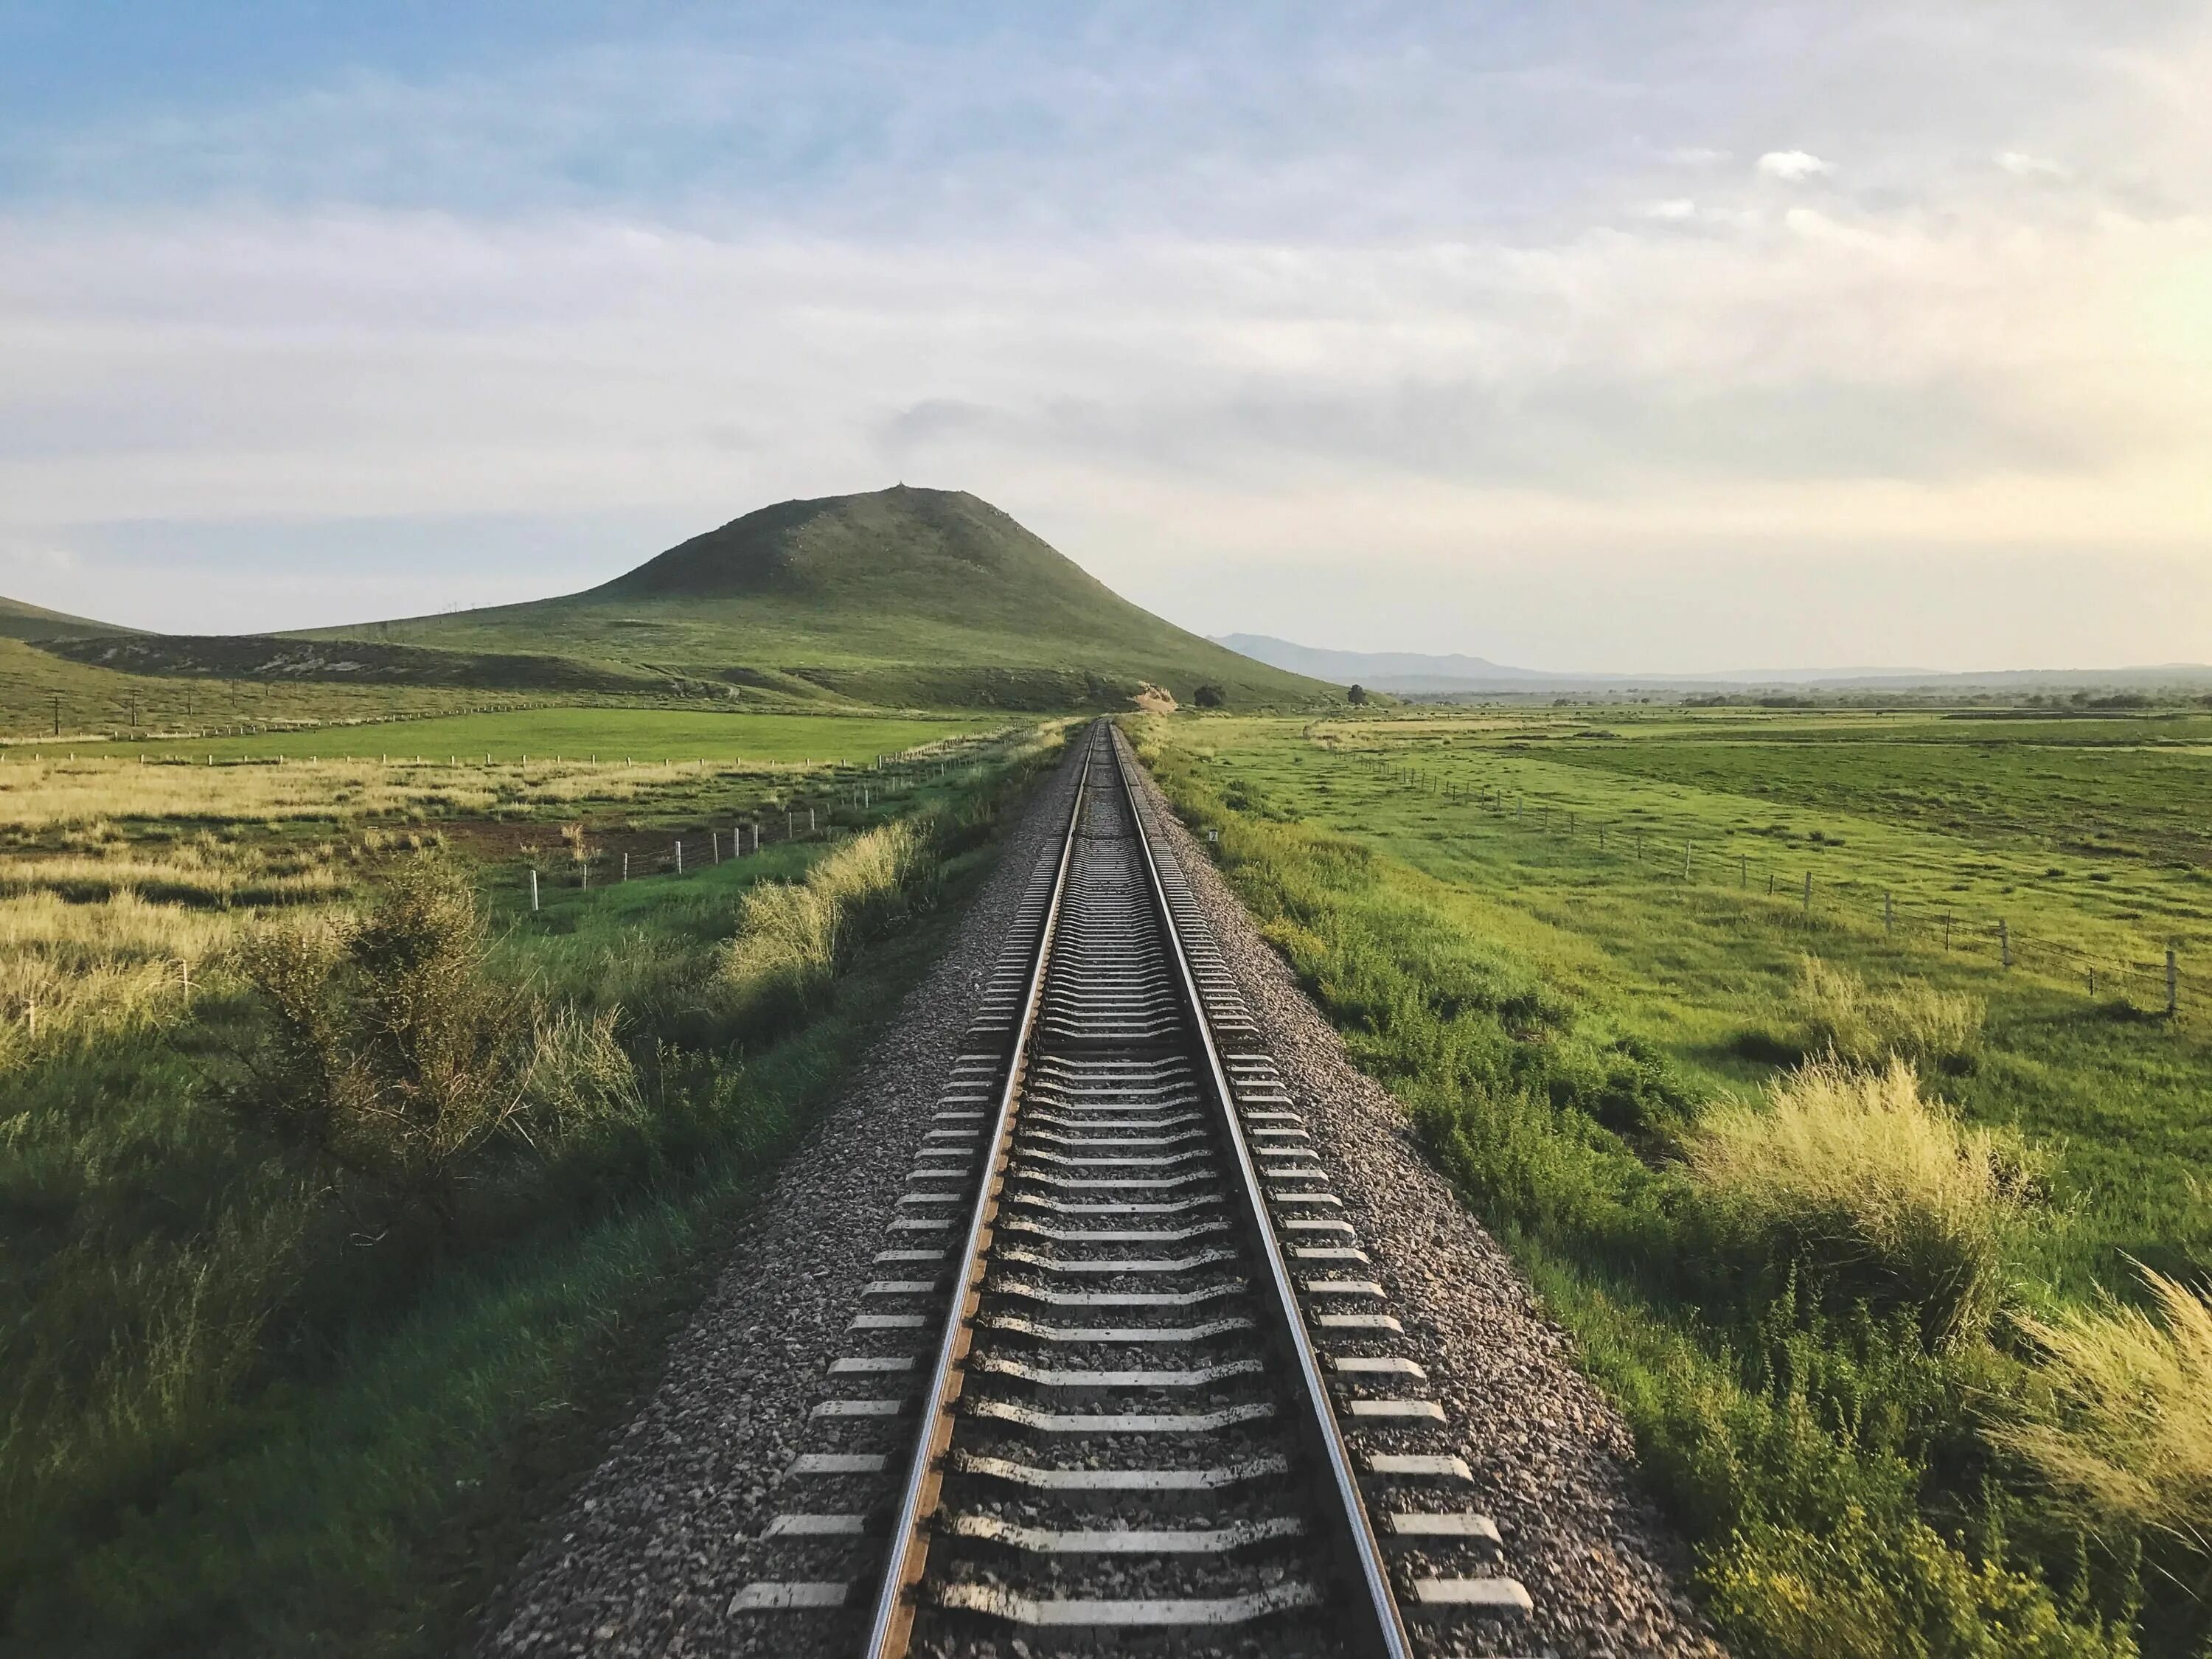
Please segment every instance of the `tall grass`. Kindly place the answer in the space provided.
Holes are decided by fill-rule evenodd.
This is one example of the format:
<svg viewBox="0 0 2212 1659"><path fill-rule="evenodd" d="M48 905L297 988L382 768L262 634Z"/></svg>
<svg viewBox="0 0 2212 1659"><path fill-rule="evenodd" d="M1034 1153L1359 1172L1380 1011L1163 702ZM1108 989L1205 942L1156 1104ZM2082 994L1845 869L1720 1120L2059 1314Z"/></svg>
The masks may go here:
<svg viewBox="0 0 2212 1659"><path fill-rule="evenodd" d="M718 972L741 1020L775 1030L805 1014L821 997L858 945L896 919L917 898L917 878L933 861L933 825L902 819L851 839L814 864L799 881L763 883L748 890L741 902L737 931L720 953Z"/></svg>
<svg viewBox="0 0 2212 1659"><path fill-rule="evenodd" d="M1788 1003L1800 1027L1802 1047L1812 1053L1829 1052L1857 1065L1874 1066L1895 1058L1929 1068L1960 1070L1973 1062L1987 1014L1984 1002L1969 994L1942 990L1920 979L1906 978L1886 988L1870 988L1857 975L1809 954L1803 958Z"/></svg>
<svg viewBox="0 0 2212 1659"><path fill-rule="evenodd" d="M234 934L238 918L149 902L128 890L97 902L70 902L52 890L0 900L0 1079L38 1054L51 1054L94 1040L154 1030L184 1015L191 982L206 987L211 964Z"/></svg>
<svg viewBox="0 0 2212 1659"><path fill-rule="evenodd" d="M352 884L350 874L337 866L330 848L271 849L227 847L205 836L158 854L118 848L105 856L73 854L52 857L0 859L0 898L50 893L76 903L95 902L128 893L157 902L204 908L270 907L327 902L344 893Z"/></svg>
<svg viewBox="0 0 2212 1659"><path fill-rule="evenodd" d="M563 1002L538 1011L533 1029L517 1131L532 1147L558 1152L603 1139L612 1129L646 1129L651 1114L635 1063L617 1036L619 1007L611 1007L592 1015Z"/></svg>
<svg viewBox="0 0 2212 1659"><path fill-rule="evenodd" d="M1791 1264L1844 1299L1917 1310L1926 1336L1942 1345L1982 1336L2003 1291L2006 1264L2029 1224L2041 1167L2013 1137L1964 1124L1923 1093L1916 1073L1901 1059L1866 1072L1832 1057L1806 1063L1771 1083L1763 1106L1726 1101L1706 1109L1686 1135L1686 1164L1702 1206L1723 1248L1753 1263Z"/></svg>
<svg viewBox="0 0 2212 1659"><path fill-rule="evenodd" d="M2025 1462L2085 1526L2113 1547L2143 1538L2169 1558L2185 1558L2201 1592L2212 1549L2212 1292L2147 1269L2142 1270L2153 1301L2149 1310L2108 1301L2100 1308L2069 1310L2048 1318L2022 1317L2020 1326L2042 1354L2041 1378L2053 1396L2053 1415L2000 1423L1991 1432Z"/></svg>

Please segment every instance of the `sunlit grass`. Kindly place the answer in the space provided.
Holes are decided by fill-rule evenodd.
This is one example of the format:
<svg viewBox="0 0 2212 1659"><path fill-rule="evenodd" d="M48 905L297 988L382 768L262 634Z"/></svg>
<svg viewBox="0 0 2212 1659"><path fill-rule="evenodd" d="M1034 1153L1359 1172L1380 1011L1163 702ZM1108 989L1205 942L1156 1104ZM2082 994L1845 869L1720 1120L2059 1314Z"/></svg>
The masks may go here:
<svg viewBox="0 0 2212 1659"><path fill-rule="evenodd" d="M2212 1292L2146 1270L2150 1310L2113 1303L2021 1320L2022 1329L2043 1353L2043 1379L2054 1397L2056 1411L2049 1419L2008 1422L1996 1431L2000 1439L2023 1457L2089 1528L2114 1546L2138 1537L2193 1559L2192 1577L2200 1577L2212 1552Z"/></svg>
<svg viewBox="0 0 2212 1659"><path fill-rule="evenodd" d="M379 1652L425 1651L424 1617L450 1583L421 1553L457 1525L503 1526L486 1574L518 1547L513 1499L474 1522L455 1468L495 1468L597 1367L634 1366L596 1345L688 1265L683 1255L771 1164L917 966L884 932L951 871L971 872L1000 797L1054 750L1059 725L935 740L884 775L773 763L735 769L669 761L476 769L436 796L420 769L337 763L194 768L9 758L0 781L46 780L64 799L18 811L0 867L0 1599L40 1651L253 1651L254 1631L295 1630L319 1651L343 1639ZM819 833L666 878L548 891L541 911L507 868L477 872L491 915L475 916L449 883L427 929L361 918L411 872L465 857L439 813L491 800L566 823L728 810L732 802L818 801ZM834 894L832 971L794 1019L750 1024L714 971L757 884L808 890ZM351 954L319 980L320 947L270 963L242 940L316 938ZM270 1010L287 986L301 993L287 1036ZM878 974L874 993L844 1000L852 973Z"/></svg>
<svg viewBox="0 0 2212 1659"><path fill-rule="evenodd" d="M1723 1101L1701 1114L1686 1136L1686 1167L1717 1237L1755 1263L1794 1262L1814 1282L1879 1306L1911 1306L1936 1342L1979 1338L2005 1290L2006 1265L2030 1220L2039 1169L2012 1137L1966 1125L1924 1093L1911 1067L1896 1057L1869 1071L1828 1056L1777 1078L1761 1104Z"/></svg>
<svg viewBox="0 0 2212 1659"><path fill-rule="evenodd" d="M2179 866L2115 868L2107 854L2039 847L2040 820L1992 838L1888 810L1875 735L1917 741L1899 721L1863 713L1738 722L1822 747L1818 799L1758 799L1691 783L1698 721L1614 710L1395 716L1312 725L1232 717L1135 722L1181 808L1209 830L1225 872L1368 1070L1404 1101L1425 1151L1528 1267L1638 1432L1640 1465L1697 1544L1704 1595L1735 1651L1804 1659L1838 1653L2114 1656L2197 1652L2207 1618L2172 1590L2140 1627L2132 1563L2021 1449L1983 1436L1985 1401L2065 1391L2050 1334L2131 1278L2124 1251L2187 1268L2212 1256L2212 1210L2198 1172L2212 1151L2212 976L2202 974L2202 878ZM1683 747L1662 776L1569 760L1561 751L1617 722L1625 743ZM2116 965L2150 966L2169 922L2183 932L2182 1018L2163 1018L2163 974L2115 981ZM2080 1452L2095 1419L2086 1383L2051 1414ZM1995 921L2008 921L2015 961L2003 965ZM1926 925L1951 911L1954 941Z"/></svg>

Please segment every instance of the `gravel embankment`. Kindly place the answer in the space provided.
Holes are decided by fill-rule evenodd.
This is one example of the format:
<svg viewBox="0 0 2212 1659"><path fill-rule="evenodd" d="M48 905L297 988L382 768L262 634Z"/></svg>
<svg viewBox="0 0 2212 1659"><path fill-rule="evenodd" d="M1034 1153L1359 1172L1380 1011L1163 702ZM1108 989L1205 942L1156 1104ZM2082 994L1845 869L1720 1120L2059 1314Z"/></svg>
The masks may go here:
<svg viewBox="0 0 2212 1659"><path fill-rule="evenodd" d="M792 1158L739 1241L714 1291L668 1352L663 1375L501 1597L479 1649L484 1656L693 1656L782 1653L799 1630L778 1620L727 1616L732 1593L757 1575L752 1558L830 1358L837 1353L943 1082L1035 864L1064 823L1073 774L1064 766L1033 792L954 941L856 1069L842 1097Z"/></svg>
<svg viewBox="0 0 2212 1659"><path fill-rule="evenodd" d="M1340 1039L1255 927L1199 842L1175 818L1150 779L1140 775L1271 1051L1304 1111L1315 1143L1403 1322L1412 1354L1427 1368L1476 1478L1474 1501L1498 1522L1507 1565L1534 1600L1527 1649L1565 1656L1718 1656L1721 1651L1684 1594L1687 1552L1632 1483L1632 1441L1621 1418L1573 1364L1571 1340L1540 1314L1524 1278L1413 1145L1403 1107L1350 1064ZM1424 1638L1451 1651L1449 1633L1433 1631Z"/></svg>

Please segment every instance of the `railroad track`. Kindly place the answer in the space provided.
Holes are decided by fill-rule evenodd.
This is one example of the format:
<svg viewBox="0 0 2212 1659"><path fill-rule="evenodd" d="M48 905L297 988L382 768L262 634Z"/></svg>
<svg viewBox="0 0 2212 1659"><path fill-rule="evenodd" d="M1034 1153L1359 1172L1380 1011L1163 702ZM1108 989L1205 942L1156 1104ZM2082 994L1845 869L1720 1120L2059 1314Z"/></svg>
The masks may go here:
<svg viewBox="0 0 2212 1659"><path fill-rule="evenodd" d="M1469 1471L1443 1444L1444 1421L1339 1199L1130 771L1121 738L1102 721L1079 743L1067 833L1037 869L943 1093L867 1289L781 1489L792 1502L767 1530L785 1574L740 1590L732 1614L827 1624L785 1629L791 1650L866 1655L1096 1652L1393 1656L1496 1639L1529 1604L1501 1564L1495 1527L1464 1505Z"/></svg>

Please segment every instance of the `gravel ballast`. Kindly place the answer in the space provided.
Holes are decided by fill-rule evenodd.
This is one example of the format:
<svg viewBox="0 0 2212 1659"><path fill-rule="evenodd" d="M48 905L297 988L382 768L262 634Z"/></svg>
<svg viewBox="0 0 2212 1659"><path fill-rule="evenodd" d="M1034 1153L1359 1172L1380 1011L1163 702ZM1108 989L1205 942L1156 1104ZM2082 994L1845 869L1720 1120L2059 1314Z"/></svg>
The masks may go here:
<svg viewBox="0 0 2212 1659"><path fill-rule="evenodd" d="M1065 823L1073 773L1063 766L1032 793L958 933L765 1195L692 1323L669 1347L661 1377L519 1570L482 1637L483 1656L809 1655L818 1620L730 1613L733 1593L758 1576L775 1576L775 1550L757 1541L772 1514L793 1504L782 1484L830 1359L838 1354L955 1053L1036 861ZM1631 1439L1620 1417L1573 1365L1570 1339L1540 1314L1525 1279L1413 1146L1401 1107L1351 1066L1339 1040L1237 903L1200 844L1164 809L1158 815L1342 1197L1406 1327L1408 1351L1427 1368L1477 1481L1472 1500L1498 1522L1506 1558L1535 1604L1518 1651L1565 1656L1719 1655L1682 1592L1686 1553L1632 1485ZM1456 1651L1450 1627L1427 1626L1419 1638L1428 1652Z"/></svg>
<svg viewBox="0 0 2212 1659"><path fill-rule="evenodd" d="M1573 1364L1571 1339L1541 1314L1525 1278L1418 1150L1403 1106L1350 1063L1341 1041L1256 929L1199 841L1177 820L1156 785L1140 770L1137 786L1148 793L1265 1042L1304 1115L1316 1147L1405 1325L1408 1351L1427 1369L1476 1480L1472 1498L1497 1522L1506 1559L1533 1599L1525 1650L1577 1656L1717 1656L1721 1653L1685 1594L1688 1553L1632 1481L1632 1439L1619 1414ZM1419 1638L1433 1651L1454 1651L1449 1632L1425 1631Z"/></svg>
<svg viewBox="0 0 2212 1659"><path fill-rule="evenodd" d="M830 1359L838 1354L934 1104L1034 866L1064 828L1074 775L1064 764L1031 792L951 945L904 1003L761 1202L705 1304L669 1350L660 1379L531 1554L497 1605L479 1650L486 1656L794 1655L817 1622L728 1614L732 1593L758 1574L759 1538L777 1500Z"/></svg>

